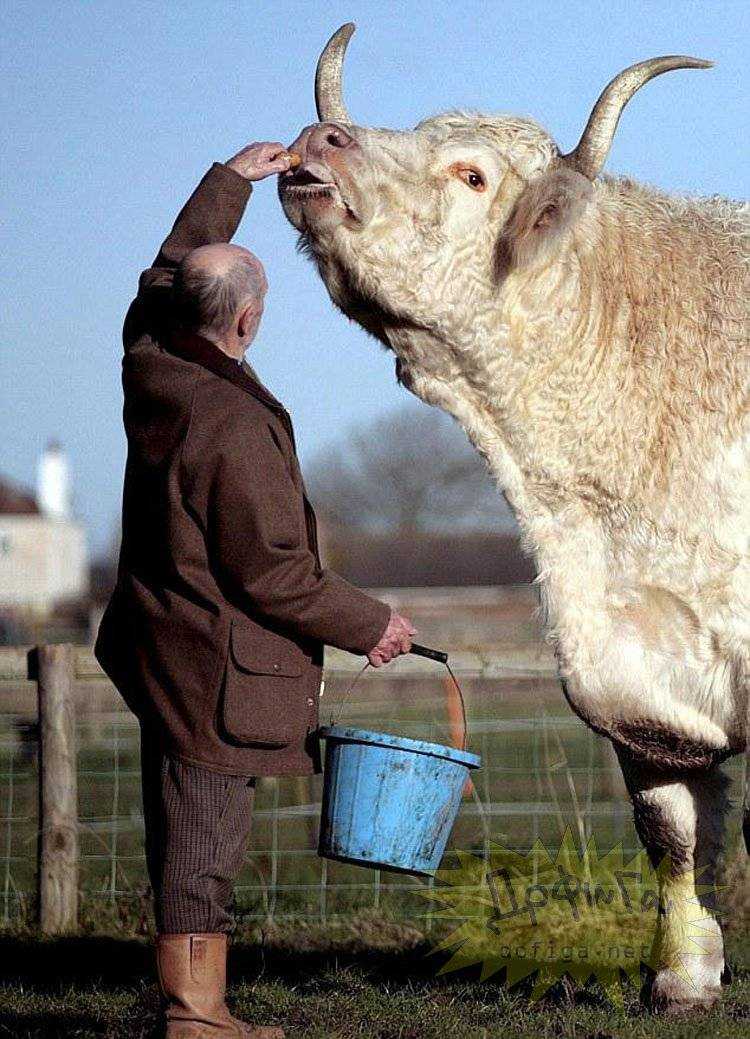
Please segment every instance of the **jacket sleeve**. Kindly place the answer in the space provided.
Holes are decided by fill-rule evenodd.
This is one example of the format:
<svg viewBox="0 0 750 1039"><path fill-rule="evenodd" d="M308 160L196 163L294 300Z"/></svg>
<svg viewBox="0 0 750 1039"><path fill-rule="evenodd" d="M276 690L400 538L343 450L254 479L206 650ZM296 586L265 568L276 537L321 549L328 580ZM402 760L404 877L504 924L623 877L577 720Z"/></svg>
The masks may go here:
<svg viewBox="0 0 750 1039"><path fill-rule="evenodd" d="M269 426L254 428L252 439L235 435L222 446L212 466L203 464L187 465L186 493L190 506L203 522L213 571L228 598L253 617L269 619L294 635L314 639L356 654L367 654L379 641L390 619L390 606L371 597L331 571L320 567L306 540L303 499L292 478L285 459ZM197 442L189 448L199 458L208 445Z"/></svg>
<svg viewBox="0 0 750 1039"><path fill-rule="evenodd" d="M214 163L181 210L170 233L163 243L151 267L141 273L138 294L131 305L125 319L123 335L126 350L145 333L156 337L168 314L169 296L175 269L187 253L203 245L230 241L237 229L252 191L251 182L226 165Z"/></svg>

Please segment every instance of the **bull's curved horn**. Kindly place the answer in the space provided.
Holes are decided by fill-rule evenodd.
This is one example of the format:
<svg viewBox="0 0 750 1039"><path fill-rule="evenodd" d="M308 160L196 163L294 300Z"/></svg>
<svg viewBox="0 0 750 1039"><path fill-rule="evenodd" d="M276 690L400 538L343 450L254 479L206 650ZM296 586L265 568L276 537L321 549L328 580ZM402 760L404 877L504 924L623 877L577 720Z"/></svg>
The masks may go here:
<svg viewBox="0 0 750 1039"><path fill-rule="evenodd" d="M713 66L713 62L687 56L669 55L650 59L631 66L620 73L605 87L593 109L579 143L574 150L561 158L565 163L592 180L599 174L607 158L621 113L628 102L639 89L654 77L671 70L686 68L706 69Z"/></svg>
<svg viewBox="0 0 750 1039"><path fill-rule="evenodd" d="M342 90L342 69L347 46L355 30L355 23L346 23L332 35L321 54L317 65L315 81L315 98L318 117L321 122L326 121L352 122L343 101Z"/></svg>

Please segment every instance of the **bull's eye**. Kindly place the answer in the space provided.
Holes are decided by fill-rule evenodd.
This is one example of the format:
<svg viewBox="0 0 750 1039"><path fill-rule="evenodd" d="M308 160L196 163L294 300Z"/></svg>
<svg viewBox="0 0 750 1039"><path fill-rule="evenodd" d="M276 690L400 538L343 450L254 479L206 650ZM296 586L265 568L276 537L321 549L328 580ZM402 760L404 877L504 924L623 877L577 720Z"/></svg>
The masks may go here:
<svg viewBox="0 0 750 1039"><path fill-rule="evenodd" d="M459 163L455 163L450 167L450 171L475 191L482 192L486 189L486 182L483 175L475 168L470 166L466 166Z"/></svg>

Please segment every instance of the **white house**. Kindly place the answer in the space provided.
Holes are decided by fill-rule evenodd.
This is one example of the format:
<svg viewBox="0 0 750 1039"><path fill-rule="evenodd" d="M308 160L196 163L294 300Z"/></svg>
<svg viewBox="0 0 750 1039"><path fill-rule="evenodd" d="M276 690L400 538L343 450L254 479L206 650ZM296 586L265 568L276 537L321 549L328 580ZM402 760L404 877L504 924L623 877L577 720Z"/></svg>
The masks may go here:
<svg viewBox="0 0 750 1039"><path fill-rule="evenodd" d="M38 468L36 497L0 478L0 607L47 613L58 603L83 596L88 590L89 573L87 549L84 528L72 517L69 467L65 455L59 443L51 442L40 457Z"/></svg>

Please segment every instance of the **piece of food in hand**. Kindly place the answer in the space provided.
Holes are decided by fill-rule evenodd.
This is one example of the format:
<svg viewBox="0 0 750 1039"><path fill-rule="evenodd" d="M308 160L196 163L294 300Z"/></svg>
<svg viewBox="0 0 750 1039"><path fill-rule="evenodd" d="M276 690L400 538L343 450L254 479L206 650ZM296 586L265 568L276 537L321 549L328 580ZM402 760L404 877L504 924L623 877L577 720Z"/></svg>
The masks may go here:
<svg viewBox="0 0 750 1039"><path fill-rule="evenodd" d="M286 154L288 154L290 162L290 169L293 169L297 167L302 164L302 159L300 155L295 152L290 151Z"/></svg>

